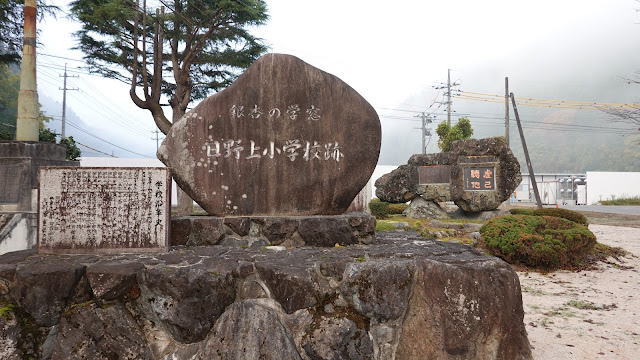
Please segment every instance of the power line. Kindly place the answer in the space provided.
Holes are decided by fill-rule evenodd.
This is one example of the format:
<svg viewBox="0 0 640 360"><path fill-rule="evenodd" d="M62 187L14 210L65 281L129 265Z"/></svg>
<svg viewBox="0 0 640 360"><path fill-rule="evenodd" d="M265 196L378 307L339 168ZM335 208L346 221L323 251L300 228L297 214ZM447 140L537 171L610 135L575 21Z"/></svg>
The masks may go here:
<svg viewBox="0 0 640 360"><path fill-rule="evenodd" d="M74 140L75 143L91 150L97 153L103 154L112 157L116 158L118 157L96 149L84 144Z"/></svg>
<svg viewBox="0 0 640 360"><path fill-rule="evenodd" d="M616 109L622 110L629 109L638 110L640 107L636 104L610 103L584 102L564 100L539 99L533 98L522 98L518 97L516 101L518 105L539 107L572 109L583 110L593 110ZM467 100L489 102L500 103L504 103L503 97L502 95L465 91L460 91L456 97Z"/></svg>
<svg viewBox="0 0 640 360"><path fill-rule="evenodd" d="M87 63L83 60L80 60L71 58L54 55L43 53L38 53L38 56L41 56L50 57L62 59L70 61L74 61L78 62Z"/></svg>
<svg viewBox="0 0 640 360"><path fill-rule="evenodd" d="M95 138L113 146L120 149L140 156L145 157L149 157L149 156L132 151L115 144L109 141L103 139L83 129L79 126L69 121L68 120L68 124L73 127L80 131L85 133Z"/></svg>

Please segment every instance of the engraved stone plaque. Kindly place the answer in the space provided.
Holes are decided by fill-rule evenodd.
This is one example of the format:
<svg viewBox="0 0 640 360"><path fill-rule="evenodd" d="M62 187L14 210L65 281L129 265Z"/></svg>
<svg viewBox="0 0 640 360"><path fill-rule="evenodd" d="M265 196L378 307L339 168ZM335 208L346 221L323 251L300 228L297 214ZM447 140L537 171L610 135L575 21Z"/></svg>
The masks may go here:
<svg viewBox="0 0 640 360"><path fill-rule="evenodd" d="M293 56L280 54L269 54L261 57L229 87L205 99L172 126L157 154L159 159L170 168L177 184L208 213L217 216L241 216L252 215L275 216L331 215L344 213L354 198L366 184L376 166L380 149L381 129L379 118L374 108L351 87L338 78L312 66Z"/></svg>
<svg viewBox="0 0 640 360"><path fill-rule="evenodd" d="M463 167L463 185L465 191L472 191L495 190L495 167Z"/></svg>
<svg viewBox="0 0 640 360"><path fill-rule="evenodd" d="M169 170L165 168L115 168L41 167L39 173L38 228L38 253L121 253L160 252L168 251L170 228L170 177Z"/></svg>

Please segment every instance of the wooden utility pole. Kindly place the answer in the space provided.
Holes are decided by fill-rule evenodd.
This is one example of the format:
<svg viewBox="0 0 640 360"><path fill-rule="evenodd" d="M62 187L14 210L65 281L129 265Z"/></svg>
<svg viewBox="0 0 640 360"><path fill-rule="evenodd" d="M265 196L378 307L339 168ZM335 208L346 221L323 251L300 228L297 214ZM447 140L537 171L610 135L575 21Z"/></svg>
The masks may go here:
<svg viewBox="0 0 640 360"><path fill-rule="evenodd" d="M507 145L509 145L509 96L508 77L505 77L505 136L507 141Z"/></svg>
<svg viewBox="0 0 640 360"><path fill-rule="evenodd" d="M522 144L528 169L531 182L534 192L536 200L537 206L540 210L543 207L539 193L533 169L530 159L522 127L520 119L518 113L515 100L514 94L510 93L511 98L513 107Z"/></svg>
<svg viewBox="0 0 640 360"><path fill-rule="evenodd" d="M25 0L24 11L23 54L21 64L21 73L20 88L18 96L17 126L16 133L16 139L19 141L39 141L39 126L38 117L39 113L36 80L36 0Z"/></svg>

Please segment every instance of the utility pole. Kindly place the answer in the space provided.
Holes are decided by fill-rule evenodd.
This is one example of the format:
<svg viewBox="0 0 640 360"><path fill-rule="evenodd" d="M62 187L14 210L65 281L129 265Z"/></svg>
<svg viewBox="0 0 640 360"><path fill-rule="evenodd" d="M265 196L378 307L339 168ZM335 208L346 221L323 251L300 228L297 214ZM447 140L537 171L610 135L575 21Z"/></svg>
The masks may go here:
<svg viewBox="0 0 640 360"><path fill-rule="evenodd" d="M509 94L508 77L505 77L505 136L507 141L507 145L509 145Z"/></svg>
<svg viewBox="0 0 640 360"><path fill-rule="evenodd" d="M36 82L36 15L37 11L36 4L36 0L25 0L24 11L23 55L21 65L21 73L20 88L18 96L17 126L16 133L16 139L20 141L39 141L38 102L38 98Z"/></svg>
<svg viewBox="0 0 640 360"><path fill-rule="evenodd" d="M426 138L431 136L431 132L429 128L428 129L428 124L432 123L432 120L429 115L428 115L424 112L423 112L419 115L415 116L421 118L422 125L420 129L421 129L422 133L422 154L426 154L426 146L427 148Z"/></svg>
<svg viewBox="0 0 640 360"><path fill-rule="evenodd" d="M518 113L515 100L514 94L510 92L510 96L513 106L517 124L523 148L528 169L531 183L533 188L536 200L537 206L540 210L543 208L537 185L535 177L529 155L524 136L520 119Z"/></svg>
<svg viewBox="0 0 640 360"><path fill-rule="evenodd" d="M159 134L161 133L157 128L154 132L153 130L152 133L155 133L155 138L151 138L152 140L154 139L156 140L157 150L159 149Z"/></svg>
<svg viewBox="0 0 640 360"><path fill-rule="evenodd" d="M70 77L80 77L78 76L68 76L67 73L67 65L65 62L65 68L64 75L61 76L64 78L63 83L63 88L58 89L63 90L63 94L62 115L61 138L66 138L65 132L66 120L66 91L69 90L78 90L78 88L74 88L70 89L67 88L67 78Z"/></svg>
<svg viewBox="0 0 640 360"><path fill-rule="evenodd" d="M451 90L450 71L452 69L448 69L448 73L447 90L447 94L448 98L447 103L447 122L450 128L451 124Z"/></svg>
<svg viewBox="0 0 640 360"><path fill-rule="evenodd" d="M452 102L451 97L452 87L454 86L458 86L461 84L457 82L451 83L450 74L451 69L448 69L448 77L446 85L444 83L440 83L440 85L432 87L438 90L446 88L447 90L445 94L447 97L447 101L445 102L435 102L433 103L446 104L447 106L447 123L450 128L451 124L451 112L452 112L451 108Z"/></svg>

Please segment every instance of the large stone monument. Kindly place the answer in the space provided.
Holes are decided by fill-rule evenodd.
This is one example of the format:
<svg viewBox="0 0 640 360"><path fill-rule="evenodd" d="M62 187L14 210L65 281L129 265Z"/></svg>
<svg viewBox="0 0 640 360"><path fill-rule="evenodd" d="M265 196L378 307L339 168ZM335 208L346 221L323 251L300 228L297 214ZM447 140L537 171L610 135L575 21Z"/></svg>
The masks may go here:
<svg viewBox="0 0 640 360"><path fill-rule="evenodd" d="M415 199L421 203L428 200L430 208L437 207L439 202L452 201L464 212L473 213L495 210L506 200L521 182L520 165L502 136L493 138L461 140L453 143L451 151L437 154L423 154L413 155L406 165L402 165L390 173L386 174L376 181L376 194L381 200L394 203L411 201ZM447 214L443 209L438 213L437 208L430 213L435 217L443 217Z"/></svg>
<svg viewBox="0 0 640 360"><path fill-rule="evenodd" d="M376 166L380 147L381 131L378 115L370 104L348 85L333 75L324 72L290 55L270 54L260 58L228 88L204 100L173 126L158 152L158 157L171 169L177 183L210 215L221 216L256 215L270 216L335 215L344 213L356 195L366 184Z"/></svg>
<svg viewBox="0 0 640 360"><path fill-rule="evenodd" d="M174 220L174 244L199 245L203 244L276 245L294 246L305 245L331 246L374 242L375 219L363 213L343 215L355 197L367 183L376 165L380 149L381 131L378 115L370 104L348 85L336 77L320 70L291 55L269 54L260 58L228 88L204 100L173 126L158 151L158 156L171 170L175 181L213 218L187 217Z"/></svg>

